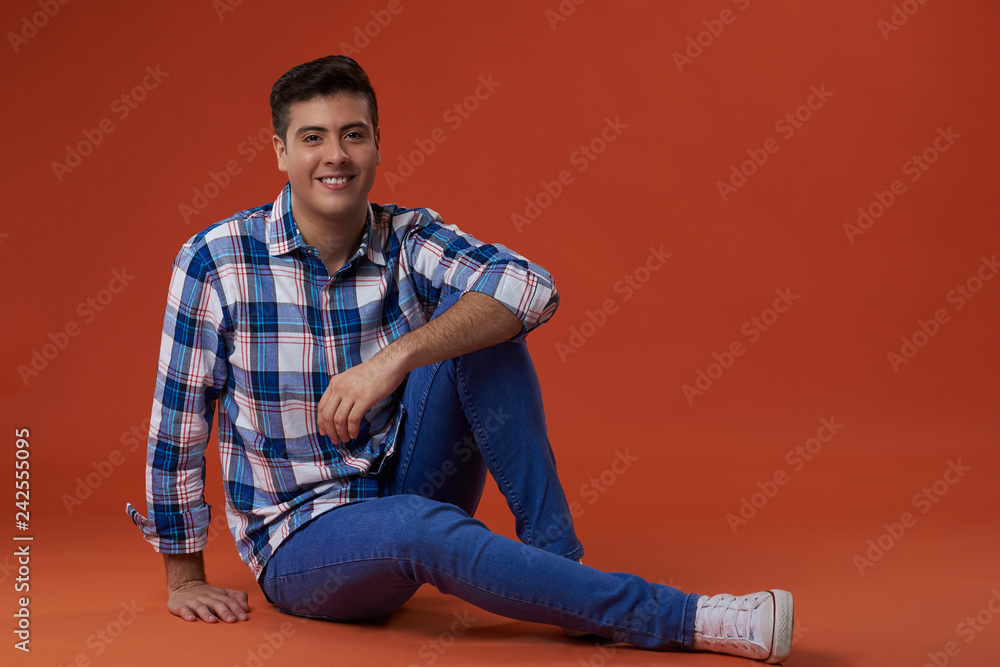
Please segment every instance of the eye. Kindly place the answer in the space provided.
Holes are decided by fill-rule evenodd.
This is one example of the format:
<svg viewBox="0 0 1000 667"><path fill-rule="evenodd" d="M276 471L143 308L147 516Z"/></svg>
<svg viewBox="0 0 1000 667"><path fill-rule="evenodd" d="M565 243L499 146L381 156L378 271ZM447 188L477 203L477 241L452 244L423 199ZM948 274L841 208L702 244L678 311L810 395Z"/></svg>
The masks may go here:
<svg viewBox="0 0 1000 667"><path fill-rule="evenodd" d="M322 138L318 135L314 134L306 135L302 140L306 143L314 143Z"/></svg>
<svg viewBox="0 0 1000 667"><path fill-rule="evenodd" d="M364 138L364 136L361 132L357 131L351 131L346 134L344 138L350 139L359 140Z"/></svg>

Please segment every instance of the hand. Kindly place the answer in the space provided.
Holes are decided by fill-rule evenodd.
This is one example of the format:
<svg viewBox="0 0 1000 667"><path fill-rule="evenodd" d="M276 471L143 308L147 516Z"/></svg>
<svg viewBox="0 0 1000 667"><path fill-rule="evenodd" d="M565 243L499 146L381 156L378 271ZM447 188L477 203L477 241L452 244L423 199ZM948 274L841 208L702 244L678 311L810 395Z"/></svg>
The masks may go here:
<svg viewBox="0 0 1000 667"><path fill-rule="evenodd" d="M319 403L317 414L317 423L321 434L327 435L335 442L346 442L358 436L362 419L365 413L396 390L405 378L406 372L399 356L386 352L392 348L387 348L365 362L336 375L331 380Z"/></svg>
<svg viewBox="0 0 1000 667"><path fill-rule="evenodd" d="M193 622L199 619L209 623L215 623L221 620L228 623L249 620L247 613L249 609L247 592L212 586L203 581L193 581L184 584L170 592L167 605L169 611L187 621Z"/></svg>

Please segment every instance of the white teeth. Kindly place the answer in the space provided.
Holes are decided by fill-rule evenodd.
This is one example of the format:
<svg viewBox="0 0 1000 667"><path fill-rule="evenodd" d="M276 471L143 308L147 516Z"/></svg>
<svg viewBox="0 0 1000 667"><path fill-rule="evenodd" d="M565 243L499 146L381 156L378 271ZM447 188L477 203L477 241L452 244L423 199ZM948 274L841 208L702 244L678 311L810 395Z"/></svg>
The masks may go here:
<svg viewBox="0 0 1000 667"><path fill-rule="evenodd" d="M342 184L348 182L349 177L339 177L337 178L322 178L321 181L328 184Z"/></svg>

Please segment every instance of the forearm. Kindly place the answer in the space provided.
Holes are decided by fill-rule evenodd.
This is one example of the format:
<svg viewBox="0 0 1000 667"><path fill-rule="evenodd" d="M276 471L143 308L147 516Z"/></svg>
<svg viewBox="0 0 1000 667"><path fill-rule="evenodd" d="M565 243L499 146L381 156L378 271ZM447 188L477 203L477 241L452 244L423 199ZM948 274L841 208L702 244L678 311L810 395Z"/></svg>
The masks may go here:
<svg viewBox="0 0 1000 667"><path fill-rule="evenodd" d="M203 555L203 551L189 554L163 554L166 573L168 591L174 591L190 582L198 582L202 583L206 582Z"/></svg>
<svg viewBox="0 0 1000 667"><path fill-rule="evenodd" d="M395 341L380 353L386 361L400 364L405 372L491 346L510 339L522 330L523 324L508 308L489 295L477 292L467 292L455 303L439 316Z"/></svg>

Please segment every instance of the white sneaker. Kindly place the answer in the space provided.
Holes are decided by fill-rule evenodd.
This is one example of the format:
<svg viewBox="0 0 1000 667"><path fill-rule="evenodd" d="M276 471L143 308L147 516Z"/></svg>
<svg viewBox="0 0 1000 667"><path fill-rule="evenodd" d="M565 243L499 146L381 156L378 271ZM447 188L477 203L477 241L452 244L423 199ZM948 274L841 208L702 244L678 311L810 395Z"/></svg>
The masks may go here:
<svg viewBox="0 0 1000 667"><path fill-rule="evenodd" d="M788 657L790 652L793 624L793 596L787 591L773 589L745 596L719 595L711 597L701 596L697 604L693 645L694 650L718 652L765 661L772 664L780 663Z"/></svg>

